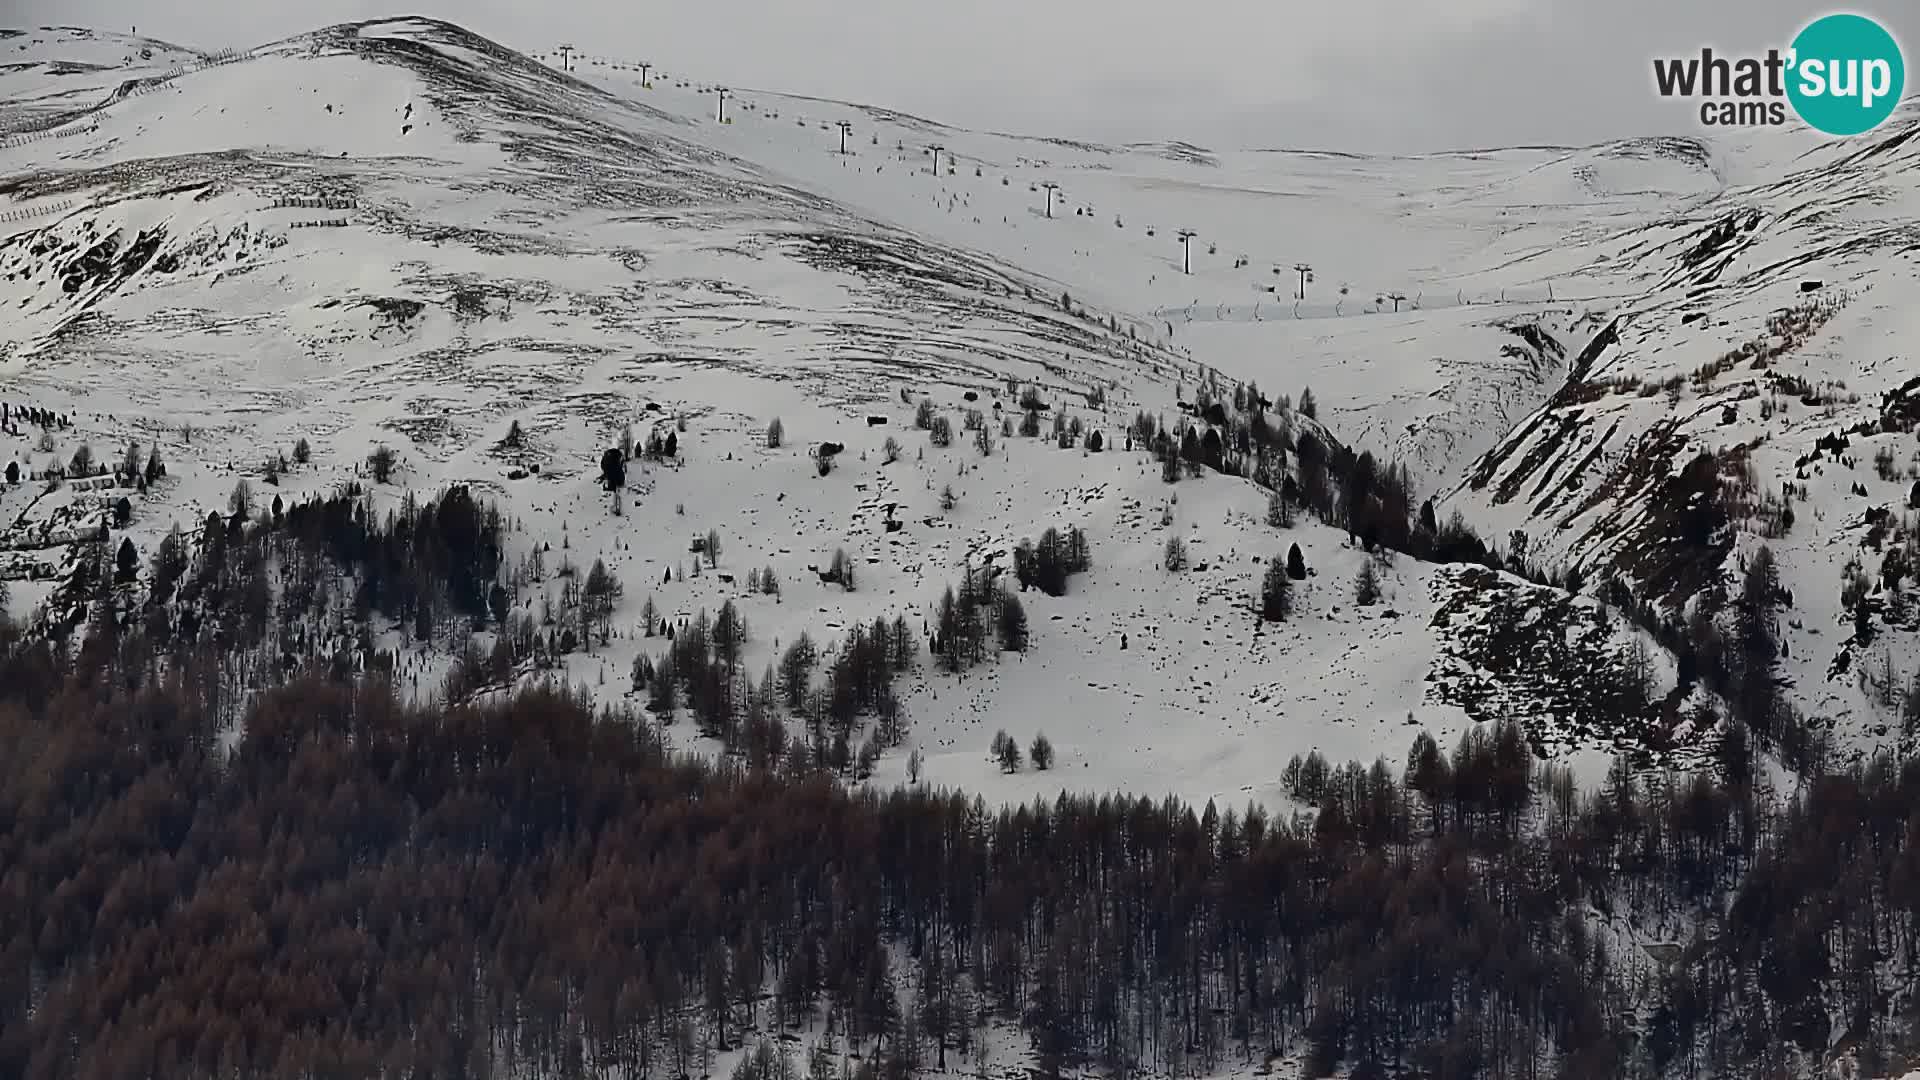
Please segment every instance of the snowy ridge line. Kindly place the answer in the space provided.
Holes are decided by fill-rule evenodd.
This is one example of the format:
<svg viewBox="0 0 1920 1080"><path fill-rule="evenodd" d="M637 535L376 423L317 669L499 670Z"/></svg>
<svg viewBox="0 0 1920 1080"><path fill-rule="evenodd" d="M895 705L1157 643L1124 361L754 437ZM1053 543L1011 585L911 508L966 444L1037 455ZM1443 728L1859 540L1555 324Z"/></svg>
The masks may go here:
<svg viewBox="0 0 1920 1080"><path fill-rule="evenodd" d="M129 81L116 89L108 100L94 108L101 110L121 101L154 93L164 89L172 89L175 82L187 75L233 64L256 60L257 56L250 50L223 50L199 61L175 66L159 74Z"/></svg>
<svg viewBox="0 0 1920 1080"><path fill-rule="evenodd" d="M82 115L91 114L87 123L69 127L61 126L71 122L73 114L54 120L50 127L42 130L16 133L0 138L0 151L47 140L96 133L99 129L98 115L115 104L169 87L177 80L186 75L256 58L251 51L227 49L207 55L195 62L175 66L160 74L131 79L114 88L104 100L80 111Z"/></svg>
<svg viewBox="0 0 1920 1080"><path fill-rule="evenodd" d="M230 64L252 60L256 58L251 50L234 50L230 49L207 55L200 60L177 66L157 77L157 82L165 83L189 74Z"/></svg>

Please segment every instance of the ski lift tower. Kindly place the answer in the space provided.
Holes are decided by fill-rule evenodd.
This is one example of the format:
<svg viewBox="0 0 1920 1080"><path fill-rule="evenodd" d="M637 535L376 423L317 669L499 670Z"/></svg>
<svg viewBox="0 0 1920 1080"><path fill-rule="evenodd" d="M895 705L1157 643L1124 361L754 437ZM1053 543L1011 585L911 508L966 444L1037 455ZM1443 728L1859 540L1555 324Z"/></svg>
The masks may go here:
<svg viewBox="0 0 1920 1080"><path fill-rule="evenodd" d="M561 53L562 67L563 71L572 71L572 54L576 51L575 46L568 44L561 44L558 51Z"/></svg>

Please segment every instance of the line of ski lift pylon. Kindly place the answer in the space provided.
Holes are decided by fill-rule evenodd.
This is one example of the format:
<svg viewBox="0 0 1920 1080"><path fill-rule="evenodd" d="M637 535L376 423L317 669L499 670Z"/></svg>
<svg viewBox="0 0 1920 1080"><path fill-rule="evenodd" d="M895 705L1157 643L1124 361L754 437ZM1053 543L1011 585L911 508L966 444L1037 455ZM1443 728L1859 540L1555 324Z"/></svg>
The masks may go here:
<svg viewBox="0 0 1920 1080"><path fill-rule="evenodd" d="M600 57L585 57L589 63L597 66L604 62L616 70L641 69L643 86L651 86L647 73L654 67L650 61L619 61ZM1175 234L1183 246L1183 273L1191 274L1191 241L1199 236L1196 230L1182 229ZM1061 185L1051 180L1029 184L1029 191L1036 192L1044 189L1046 194L1045 216L1051 219L1053 201ZM1305 285L1314 282L1313 268L1307 263L1296 263L1290 268L1300 275L1299 289L1295 294L1296 300L1305 300ZM725 98L734 92L728 88L715 86L698 86L698 92L712 92L718 95L716 121L730 124L724 115ZM563 43L556 48L562 55L562 69L571 71L579 50L571 43ZM846 140L851 135L853 126L850 121L842 120L832 125L822 124L823 129L838 128L840 135L840 153L847 153ZM931 153L931 172L939 176L940 154L949 149L943 145L931 145L926 148ZM1236 269L1250 264L1252 260L1240 255L1236 260ZM1408 299L1401 294L1382 297L1397 304ZM1150 238L1157 234L1155 227L1150 225L1144 230ZM1208 254L1217 254L1217 243L1209 243ZM1121 217L1115 216L1116 227L1124 227ZM949 152L950 174L956 162ZM809 122L802 116L797 122L803 127ZM1282 273L1284 268L1275 265L1274 274ZM755 112L753 103L745 103L744 107ZM768 113L771 118L778 118L778 113Z"/></svg>

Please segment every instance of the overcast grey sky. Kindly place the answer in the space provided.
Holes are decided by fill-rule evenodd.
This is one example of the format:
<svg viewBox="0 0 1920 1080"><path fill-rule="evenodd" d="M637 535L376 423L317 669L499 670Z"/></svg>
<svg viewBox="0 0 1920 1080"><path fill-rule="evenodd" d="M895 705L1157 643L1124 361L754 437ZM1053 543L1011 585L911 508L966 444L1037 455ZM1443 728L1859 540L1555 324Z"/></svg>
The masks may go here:
<svg viewBox="0 0 1920 1080"><path fill-rule="evenodd" d="M652 60L668 72L716 82L862 101L966 126L1109 141L1180 139L1209 146L1314 147L1394 153L1519 143L1582 143L1625 135L1698 130L1692 109L1653 96L1649 61L1656 56L1783 46L1800 24L1833 8L1788 0L1067 0L553 0L520 4L499 0L223 0L0 0L0 25L61 22L140 31L197 47L254 45L332 22L397 14L443 17L527 52L570 40L593 54ZM1908 0L1878 0L1846 8L1879 18L1902 42L1910 69L1919 62L1920 16Z"/></svg>

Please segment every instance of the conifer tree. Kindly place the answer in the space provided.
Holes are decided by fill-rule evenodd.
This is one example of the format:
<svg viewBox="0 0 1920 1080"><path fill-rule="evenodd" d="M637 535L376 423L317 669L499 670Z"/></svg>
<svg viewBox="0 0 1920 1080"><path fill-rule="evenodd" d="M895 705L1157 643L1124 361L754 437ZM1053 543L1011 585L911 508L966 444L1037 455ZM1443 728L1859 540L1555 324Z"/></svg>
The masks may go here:
<svg viewBox="0 0 1920 1080"><path fill-rule="evenodd" d="M1043 732L1036 735L1030 747L1030 758L1036 770L1045 771L1051 768L1054 758L1053 747Z"/></svg>
<svg viewBox="0 0 1920 1080"><path fill-rule="evenodd" d="M1004 589L999 592L996 621L1000 647L1003 651L1022 652L1026 650L1028 635L1027 617L1017 595Z"/></svg>
<svg viewBox="0 0 1920 1080"><path fill-rule="evenodd" d="M1280 559L1276 558L1268 561L1262 582L1260 601L1261 616L1268 621L1282 621L1288 618L1292 612L1291 581Z"/></svg>
<svg viewBox="0 0 1920 1080"><path fill-rule="evenodd" d="M1355 578L1355 603L1360 606L1372 606L1381 600L1381 588L1373 561L1370 557L1362 565Z"/></svg>
<svg viewBox="0 0 1920 1080"><path fill-rule="evenodd" d="M123 584L134 580L138 572L139 560L138 554L130 538L123 538L116 555L116 581Z"/></svg>

